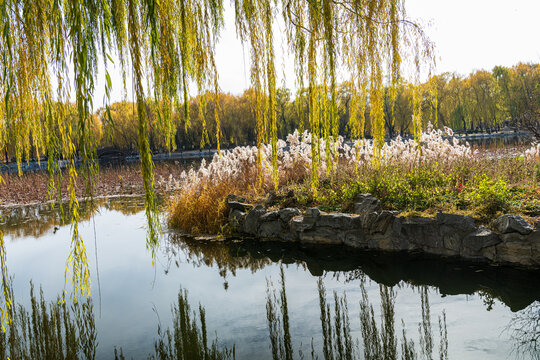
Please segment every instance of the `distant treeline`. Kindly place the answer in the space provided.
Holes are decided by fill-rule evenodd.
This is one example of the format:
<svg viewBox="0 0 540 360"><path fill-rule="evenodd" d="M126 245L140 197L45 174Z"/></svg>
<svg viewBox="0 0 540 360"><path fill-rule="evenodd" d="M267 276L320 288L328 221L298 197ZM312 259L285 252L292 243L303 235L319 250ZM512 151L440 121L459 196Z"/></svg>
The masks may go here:
<svg viewBox="0 0 540 360"><path fill-rule="evenodd" d="M422 116L424 126L430 121L438 127L447 126L455 130L486 131L496 130L506 126L533 131L540 137L540 64L519 64L509 68L497 66L491 71L476 71L465 78L449 72L439 75L420 85ZM175 140L177 150L189 150L216 146L215 94L209 93L190 98L189 107L190 126L186 126L182 104L173 115L177 129ZM101 109L96 112L92 129L97 148L113 148L136 153L138 146L136 105L129 102L118 102L111 105L109 111ZM222 148L243 144L254 144L256 140L256 123L253 107L255 92L249 88L240 96L219 92L220 143ZM385 126L387 136L408 135L412 133L413 86L408 84L400 85L394 95L387 89L384 96ZM279 138L283 138L297 128L309 130L307 93L306 89L294 94L288 88L278 88L277 93L277 130ZM349 123L351 108L350 83L345 82L338 85L338 113L340 134L349 137L352 133ZM157 126L150 126L150 146L154 152L166 151L160 135L156 133ZM152 124L156 124L159 119L153 103L148 101L147 112ZM369 99L365 109L365 135L370 138ZM76 109L73 105L68 107L75 125ZM14 157L8 148L3 157Z"/></svg>

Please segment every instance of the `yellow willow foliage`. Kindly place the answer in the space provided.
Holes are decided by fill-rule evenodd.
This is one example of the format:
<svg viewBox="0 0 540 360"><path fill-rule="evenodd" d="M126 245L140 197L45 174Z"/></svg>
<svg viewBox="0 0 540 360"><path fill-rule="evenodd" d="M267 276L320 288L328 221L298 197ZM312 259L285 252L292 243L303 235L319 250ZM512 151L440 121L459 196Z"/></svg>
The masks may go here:
<svg viewBox="0 0 540 360"><path fill-rule="evenodd" d="M396 95L396 88L400 82L401 64L408 53L423 55L422 59L431 60L431 43L427 40L419 26L406 19L403 0L322 0L316 1L290 0L282 4L287 38L290 48L295 52L297 84L304 84L304 79L308 79L308 107L311 130L313 137L312 146L317 148L319 136L324 135L331 139L337 137L339 128L337 112L336 75L339 68L351 77L352 114L350 126L356 137L364 136L364 110L369 106L371 132L377 145L374 148L376 160L385 137L383 101L384 86L389 85L392 108ZM337 153L327 146L325 150L330 170L337 159ZM322 126L323 134L319 132L318 102L321 102L324 113ZM388 69L388 84L383 83L384 69ZM318 178L315 167L311 178ZM313 150L314 157L320 152ZM339 64L337 59L343 60Z"/></svg>
<svg viewBox="0 0 540 360"><path fill-rule="evenodd" d="M3 235L3 233L0 229L0 261L2 281L2 287L3 303L0 309L2 331L5 332L5 326L10 324L12 320L11 317L12 301L10 296L9 287L9 279L6 262L6 256L5 245Z"/></svg>
<svg viewBox="0 0 540 360"><path fill-rule="evenodd" d="M429 79L428 83L429 87L429 94L432 105L430 108L431 116L431 120L435 128L438 126L438 90L437 86L438 82L438 78L437 76L433 76Z"/></svg>
<svg viewBox="0 0 540 360"><path fill-rule="evenodd" d="M1 0L0 6L0 150L13 149L20 171L21 161L46 154L50 180L48 188L50 196L62 201L60 161L67 160L69 183L67 196L70 206L68 218L72 223L72 241L71 250L66 266L66 281L72 281L74 297L90 295L90 283L87 254L78 229L79 205L75 192L77 179L82 177L87 195L92 195L92 189L97 177L96 143L101 133L101 125L94 115L93 95L98 74L98 62L102 60L106 68L115 53L120 60L125 84L126 73L132 73L139 121L139 139L142 174L146 195L146 205L149 228L148 245L154 252L159 233L159 225L154 197L153 167L148 139L148 98L153 96L157 112L157 126L163 142L170 150L174 149L174 133L176 128L172 117L180 103L186 104L184 118L188 127L187 103L189 96L188 84L194 80L200 89L218 89L214 53L219 32L223 25L223 5L220 0L166 1L144 0ZM105 70L107 104L112 85L109 73ZM143 81L153 84L147 87L153 93L145 93ZM4 304L10 304L9 294L4 291ZM0 256L5 259L5 250L0 247ZM111 113L106 104L105 117ZM73 97L75 101L74 107L68 103ZM1 269L6 275L5 261Z"/></svg>

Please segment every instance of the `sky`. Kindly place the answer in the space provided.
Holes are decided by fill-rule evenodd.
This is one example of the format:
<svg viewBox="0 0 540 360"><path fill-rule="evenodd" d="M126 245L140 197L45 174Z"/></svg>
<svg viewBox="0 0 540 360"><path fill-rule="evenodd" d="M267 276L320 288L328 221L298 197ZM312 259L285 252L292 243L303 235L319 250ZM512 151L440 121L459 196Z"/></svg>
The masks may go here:
<svg viewBox="0 0 540 360"><path fill-rule="evenodd" d="M408 17L422 25L426 33L435 44L436 56L436 73L450 72L465 76L476 70L491 70L494 66L499 65L510 67L520 62L529 62L540 63L540 0L404 0ZM216 60L220 79L219 83L222 91L238 95L250 86L249 77L249 47L243 48L241 43L236 37L233 8L229 5L224 16L226 25L216 50ZM292 60L280 46L276 44L276 66L278 77L277 86L286 86L293 89L295 77ZM126 98L131 100L130 94L124 94L120 72L112 67L110 71L113 82L112 102ZM104 91L103 75L99 77L94 103L99 106L102 102ZM282 25L278 23L275 33L278 37L282 30ZM131 85L129 81L127 85L129 91Z"/></svg>

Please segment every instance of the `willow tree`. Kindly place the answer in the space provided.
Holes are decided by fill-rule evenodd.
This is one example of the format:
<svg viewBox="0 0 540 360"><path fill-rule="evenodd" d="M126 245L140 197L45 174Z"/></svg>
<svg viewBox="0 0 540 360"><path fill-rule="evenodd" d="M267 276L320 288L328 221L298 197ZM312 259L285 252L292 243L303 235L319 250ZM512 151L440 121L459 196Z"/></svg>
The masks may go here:
<svg viewBox="0 0 540 360"><path fill-rule="evenodd" d="M93 99L98 76L105 76L106 105L113 85L107 69L113 58L119 60L124 78L131 76L138 120L138 140L148 226L147 246L154 254L160 230L155 202L153 168L149 143L149 112L154 110L158 117L157 128L169 150L174 150L175 128L172 115L177 111L184 111L185 127L189 126L189 87L194 85L202 95L199 116L206 122L204 109L206 96L215 95L214 118L219 146L218 74L215 61L215 49L223 24L224 5L220 0L0 0L1 58L0 152L6 145L14 146L20 174L22 161L47 154L50 196L62 201L59 160L67 160L69 210L72 226L72 245L66 268L66 281L71 281L74 297L90 295L89 271L86 250L78 229L79 205L75 192L77 179L82 176L89 197L97 177L96 142L90 129L95 121ZM272 144L273 174L277 185L277 166L275 38L276 21L284 22L286 31L283 38L295 59L298 89L304 89L307 83L309 123L312 134L313 183L316 188L321 135L326 139L325 156L330 165L337 161L337 153L333 146L338 134L337 76L341 72L351 79L353 100L351 124L357 137L364 137L364 110L369 104L372 133L379 149L384 140L383 87L398 85L403 54L417 52L414 40L422 37L420 28L406 19L403 0L235 0L235 23L240 39L249 44L251 55L251 80L255 93L253 106L257 123L257 141L259 149L268 138ZM67 119L66 110L72 98L78 109L76 127ZM0 251L3 289L7 289L6 255L3 241ZM10 306L8 293L4 291L5 309ZM101 62L105 72L97 73ZM102 121L111 121L106 115Z"/></svg>

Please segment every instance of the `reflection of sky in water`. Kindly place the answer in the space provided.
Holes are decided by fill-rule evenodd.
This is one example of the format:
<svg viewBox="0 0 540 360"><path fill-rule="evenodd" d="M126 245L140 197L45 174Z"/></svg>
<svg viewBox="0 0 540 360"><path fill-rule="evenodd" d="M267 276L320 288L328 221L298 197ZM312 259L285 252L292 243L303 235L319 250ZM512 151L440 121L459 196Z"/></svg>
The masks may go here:
<svg viewBox="0 0 540 360"><path fill-rule="evenodd" d="M227 274L228 290L224 289L224 281L216 266L196 266L186 262L183 253L176 257L181 259L179 267L169 261L162 250L153 270L150 255L145 246L145 222L144 213L126 216L114 211L102 209L95 219L101 290L101 310L98 293L96 270L93 221L81 223L81 228L91 263L94 305L98 335L98 358L112 358L113 346L122 347L127 358L145 358L153 349L158 320L165 329L171 325L171 304L176 302L180 287L187 289L190 302L194 309L200 302L206 309L209 339L215 338L216 331L221 344L236 345L238 359L271 359L266 316L266 278L271 279L277 289L279 281L279 265L274 263L254 273L248 269L238 269L235 276ZM430 288L431 317L435 342L434 347L438 350L438 316L446 310L450 359L508 359L512 344L504 330L513 315L508 307L497 300L489 313L479 296L461 295L442 297L435 288ZM71 239L69 226L64 226L54 234L50 231L39 239L31 237L18 241L6 240L9 272L14 275L15 298L17 302L28 304L30 278L37 286L42 285L46 299L52 299L64 289L64 269ZM297 356L301 342L303 354L309 357L312 336L317 350L322 350L322 336L316 278L302 267L294 264L285 268L289 313L294 350ZM401 342L401 318L405 322L409 336L418 344L418 323L421 319L420 293L403 282L396 299L396 334ZM333 290L347 294L352 335L360 338L359 303L361 295L358 280L344 282L344 276L337 278L334 273L327 273L324 282L327 289L328 302L333 305ZM379 286L370 280L367 284L368 293L378 320L380 312Z"/></svg>

